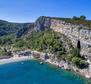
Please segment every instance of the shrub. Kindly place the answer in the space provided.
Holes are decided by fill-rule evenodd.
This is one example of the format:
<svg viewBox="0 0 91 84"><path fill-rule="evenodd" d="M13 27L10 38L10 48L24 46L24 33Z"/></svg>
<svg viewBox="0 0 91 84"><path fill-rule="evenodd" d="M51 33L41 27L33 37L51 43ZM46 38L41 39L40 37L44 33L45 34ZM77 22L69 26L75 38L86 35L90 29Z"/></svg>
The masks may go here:
<svg viewBox="0 0 91 84"><path fill-rule="evenodd" d="M73 57L72 59L72 63L76 65L77 67L83 69L81 68L85 68L88 67L88 63L84 60L78 57Z"/></svg>

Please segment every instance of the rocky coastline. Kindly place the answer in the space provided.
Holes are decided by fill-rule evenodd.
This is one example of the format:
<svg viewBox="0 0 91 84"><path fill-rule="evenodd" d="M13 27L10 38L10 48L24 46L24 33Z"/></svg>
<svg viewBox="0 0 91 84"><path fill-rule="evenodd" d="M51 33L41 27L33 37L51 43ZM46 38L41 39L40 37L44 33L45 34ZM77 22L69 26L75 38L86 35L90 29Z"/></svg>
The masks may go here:
<svg viewBox="0 0 91 84"><path fill-rule="evenodd" d="M4 64L8 63L21 61L26 60L31 60L35 59L40 60L40 64L44 64L42 63L45 62L56 66L62 69L69 71L73 71L82 76L83 76L88 79L91 79L91 63L88 59L89 67L85 69L80 69L76 67L76 66L72 64L67 62L68 61L60 60L57 58L55 57L57 56L52 55L54 54L42 52L31 50L21 50L19 51L13 51L12 54L13 56L12 57L0 59L0 64Z"/></svg>
<svg viewBox="0 0 91 84"><path fill-rule="evenodd" d="M89 61L89 67L85 69L80 69L78 68L74 65L70 64L67 62L63 60L58 60L53 54L41 52L29 50L24 50L26 51L21 51L15 52L13 53L15 57L24 57L24 56L29 58L27 59L36 59L41 60L42 63L39 64L42 64L44 62L49 63L58 67L62 69L68 70L69 71L73 71L77 73L82 76L83 76L88 79L91 79L91 64Z"/></svg>

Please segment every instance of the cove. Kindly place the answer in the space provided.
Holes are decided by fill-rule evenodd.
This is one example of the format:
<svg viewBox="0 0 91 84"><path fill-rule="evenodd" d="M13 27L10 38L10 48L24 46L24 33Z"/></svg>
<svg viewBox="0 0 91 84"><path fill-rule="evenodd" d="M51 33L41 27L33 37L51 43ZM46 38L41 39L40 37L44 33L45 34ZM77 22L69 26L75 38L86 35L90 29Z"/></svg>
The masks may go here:
<svg viewBox="0 0 91 84"><path fill-rule="evenodd" d="M66 71L55 67L51 65L45 63L42 65L40 65L40 62L35 60L29 60L31 61L27 60L29 61L16 62L2 65L0 65L0 84L91 84L91 82L86 80L80 76L77 75L71 72Z"/></svg>

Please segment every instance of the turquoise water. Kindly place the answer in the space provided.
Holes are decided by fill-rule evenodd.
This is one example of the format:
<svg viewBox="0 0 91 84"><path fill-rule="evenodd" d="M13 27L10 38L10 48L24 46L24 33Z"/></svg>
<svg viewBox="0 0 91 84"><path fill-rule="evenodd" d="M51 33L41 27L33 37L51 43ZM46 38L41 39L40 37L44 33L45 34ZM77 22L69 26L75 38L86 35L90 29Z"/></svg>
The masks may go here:
<svg viewBox="0 0 91 84"><path fill-rule="evenodd" d="M85 80L82 80L84 79L70 72L65 71L58 68L56 68L53 66L46 64L41 65L40 66L39 61L22 61L24 62L9 63L11 64L0 65L0 84L88 84ZM85 81L85 83L83 82ZM90 82L89 84L90 84L91 84Z"/></svg>

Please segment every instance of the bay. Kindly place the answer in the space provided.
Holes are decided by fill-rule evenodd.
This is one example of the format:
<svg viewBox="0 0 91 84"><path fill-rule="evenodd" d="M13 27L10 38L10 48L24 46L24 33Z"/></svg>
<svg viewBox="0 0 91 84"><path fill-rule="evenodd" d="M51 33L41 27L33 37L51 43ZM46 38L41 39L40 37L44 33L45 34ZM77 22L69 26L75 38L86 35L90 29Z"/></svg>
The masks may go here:
<svg viewBox="0 0 91 84"><path fill-rule="evenodd" d="M41 65L39 61L33 60L28 61L30 60L27 61L17 62L1 65L0 66L0 84L91 84L91 82L86 80L86 79L72 72L70 72L63 70L59 68L57 68L51 65L45 63Z"/></svg>

